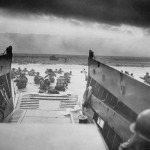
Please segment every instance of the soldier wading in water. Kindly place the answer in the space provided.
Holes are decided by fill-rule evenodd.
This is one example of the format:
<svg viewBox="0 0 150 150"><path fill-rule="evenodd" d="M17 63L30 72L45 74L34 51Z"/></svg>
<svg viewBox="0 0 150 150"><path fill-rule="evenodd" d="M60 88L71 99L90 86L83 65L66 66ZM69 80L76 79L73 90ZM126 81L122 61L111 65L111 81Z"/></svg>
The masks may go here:
<svg viewBox="0 0 150 150"><path fill-rule="evenodd" d="M135 123L131 124L130 128L131 132L135 133L134 134L128 141L121 144L119 148L119 150L150 150L150 109L146 109L148 110L145 110L139 114Z"/></svg>
<svg viewBox="0 0 150 150"><path fill-rule="evenodd" d="M19 78L14 81L17 82L16 85L18 88L19 89L21 89L26 88L26 87L28 80L24 73L22 73L19 77Z"/></svg>
<svg viewBox="0 0 150 150"><path fill-rule="evenodd" d="M35 85L36 84L40 84L41 75L40 77L39 73L38 71L34 78Z"/></svg>

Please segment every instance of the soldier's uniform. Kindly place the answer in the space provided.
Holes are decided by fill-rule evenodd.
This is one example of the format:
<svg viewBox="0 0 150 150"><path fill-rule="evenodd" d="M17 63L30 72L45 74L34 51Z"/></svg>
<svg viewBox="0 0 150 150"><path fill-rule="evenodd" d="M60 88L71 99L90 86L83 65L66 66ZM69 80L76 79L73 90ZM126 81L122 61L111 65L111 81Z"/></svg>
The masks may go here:
<svg viewBox="0 0 150 150"><path fill-rule="evenodd" d="M19 78L16 80L17 84L16 84L18 88L19 89L26 88L27 83L28 81L27 77L23 74L21 74Z"/></svg>
<svg viewBox="0 0 150 150"><path fill-rule="evenodd" d="M149 77L150 77L148 71L144 77L144 80L147 81Z"/></svg>
<svg viewBox="0 0 150 150"><path fill-rule="evenodd" d="M61 78L63 77L59 78L58 77L57 82L55 88L56 90L61 91L65 91L66 89L67 84L66 83L65 78Z"/></svg>
<svg viewBox="0 0 150 150"><path fill-rule="evenodd" d="M37 72L37 74L34 78L34 80L35 84L39 84L40 82L40 78L42 77L39 76L39 72Z"/></svg>
<svg viewBox="0 0 150 150"><path fill-rule="evenodd" d="M40 90L44 90L44 80L45 79L41 78L39 84L40 82Z"/></svg>

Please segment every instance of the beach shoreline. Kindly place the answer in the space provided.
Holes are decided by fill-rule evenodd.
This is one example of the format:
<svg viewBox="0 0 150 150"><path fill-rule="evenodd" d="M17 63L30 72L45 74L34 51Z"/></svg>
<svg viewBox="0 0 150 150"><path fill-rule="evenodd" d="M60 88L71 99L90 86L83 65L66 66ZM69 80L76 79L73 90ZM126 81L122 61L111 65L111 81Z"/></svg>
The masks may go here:
<svg viewBox="0 0 150 150"><path fill-rule="evenodd" d="M14 54L13 57L12 61L13 63L24 64L41 64L46 65L50 64L54 65L58 65L62 64L67 65L81 65L88 66L88 56L84 55L68 55L54 54L50 55L50 54L45 55L35 54ZM96 59L103 63L108 65L111 66L116 66L121 67L119 66L130 67L150 67L150 57L132 57L114 56L97 56Z"/></svg>

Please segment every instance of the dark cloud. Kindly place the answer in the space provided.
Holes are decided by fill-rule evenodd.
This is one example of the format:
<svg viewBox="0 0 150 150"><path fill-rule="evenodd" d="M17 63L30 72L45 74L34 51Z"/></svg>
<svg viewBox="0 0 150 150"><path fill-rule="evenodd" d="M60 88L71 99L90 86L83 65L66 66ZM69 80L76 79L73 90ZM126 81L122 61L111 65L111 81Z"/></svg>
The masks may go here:
<svg viewBox="0 0 150 150"><path fill-rule="evenodd" d="M43 14L49 14L56 15L62 17L68 17L82 19L88 20L105 23L117 25L122 24L137 25L135 26L149 27L150 25L150 1L148 0L0 0L0 7L3 8L15 11L25 13L23 12Z"/></svg>

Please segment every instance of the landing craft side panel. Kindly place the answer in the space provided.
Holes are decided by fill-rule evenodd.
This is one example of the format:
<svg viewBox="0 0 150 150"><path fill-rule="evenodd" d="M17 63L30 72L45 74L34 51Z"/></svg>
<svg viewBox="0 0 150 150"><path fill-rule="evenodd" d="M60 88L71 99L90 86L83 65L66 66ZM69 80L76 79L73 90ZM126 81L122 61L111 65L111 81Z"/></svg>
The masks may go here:
<svg viewBox="0 0 150 150"><path fill-rule="evenodd" d="M115 112L116 111L112 109L108 106L93 95L92 96L91 106L94 110L101 118L102 119L109 124L109 126L113 128L114 130L122 139L126 140L131 136L131 132L129 131L129 127L130 123L127 119L123 118L119 113Z"/></svg>
<svg viewBox="0 0 150 150"><path fill-rule="evenodd" d="M149 108L150 106L150 86L147 85L139 81L135 80L135 79L112 68L108 66L93 59L90 59L89 57L89 76L90 76L109 91L121 101L135 112L138 114L139 113L145 109Z"/></svg>
<svg viewBox="0 0 150 150"><path fill-rule="evenodd" d="M10 46L8 47L7 47L6 51L1 55L0 56L0 116L1 120L0 121L10 114L13 110L14 109L12 96L11 85L10 73L11 69L12 57L12 47Z"/></svg>
<svg viewBox="0 0 150 150"><path fill-rule="evenodd" d="M9 71L10 73L11 67L11 57L8 55L3 55L5 56L0 56L0 76L1 76L8 73Z"/></svg>
<svg viewBox="0 0 150 150"><path fill-rule="evenodd" d="M10 73L6 73L8 74L5 74L1 76L0 77L0 113L3 113L4 117L3 115L4 119L7 115L8 116L9 113L12 112L13 108L14 108L13 106L13 102L11 90L10 75Z"/></svg>

